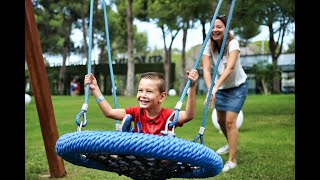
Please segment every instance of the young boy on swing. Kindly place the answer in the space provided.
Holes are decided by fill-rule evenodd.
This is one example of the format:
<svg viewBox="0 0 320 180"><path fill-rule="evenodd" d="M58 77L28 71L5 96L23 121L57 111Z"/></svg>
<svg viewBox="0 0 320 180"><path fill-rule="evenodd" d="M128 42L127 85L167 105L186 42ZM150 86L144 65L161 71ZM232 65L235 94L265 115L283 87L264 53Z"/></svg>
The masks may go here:
<svg viewBox="0 0 320 180"><path fill-rule="evenodd" d="M118 120L122 119L124 121L128 115L132 115L132 120L134 123L134 131L148 134L163 135L161 131L165 130L167 121L170 116L174 111L173 109L168 109L161 106L167 96L166 87L164 77L161 73L155 72L146 72L141 75L138 87L138 91L136 97L138 101L138 106L129 107L124 109L116 109L112 108L110 104L106 100L103 96L97 83L96 79L93 74L85 75L84 84L90 84L90 89L98 104L101 110L106 117ZM199 77L198 71L194 69L187 72L188 79L192 80L188 91L188 96L185 111L180 111L178 120L175 126L180 127L185 123L191 120L195 117L196 109L196 84ZM138 131L137 123L142 126ZM169 120L173 120L174 116Z"/></svg>

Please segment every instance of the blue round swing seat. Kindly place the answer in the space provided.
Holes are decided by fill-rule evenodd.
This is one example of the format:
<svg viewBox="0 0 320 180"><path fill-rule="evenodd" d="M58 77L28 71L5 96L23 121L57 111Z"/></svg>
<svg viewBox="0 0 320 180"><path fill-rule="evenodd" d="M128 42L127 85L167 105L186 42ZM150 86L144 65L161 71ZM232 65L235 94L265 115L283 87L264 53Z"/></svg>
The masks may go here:
<svg viewBox="0 0 320 180"><path fill-rule="evenodd" d="M150 179L154 180L157 179L162 180L170 178L206 178L216 176L221 172L223 164L222 158L211 149L201 144L174 137L140 133L109 131L79 131L62 135L58 140L56 144L56 151L59 156L65 160L75 165L117 173L119 175L124 175L133 179L145 180Z"/></svg>

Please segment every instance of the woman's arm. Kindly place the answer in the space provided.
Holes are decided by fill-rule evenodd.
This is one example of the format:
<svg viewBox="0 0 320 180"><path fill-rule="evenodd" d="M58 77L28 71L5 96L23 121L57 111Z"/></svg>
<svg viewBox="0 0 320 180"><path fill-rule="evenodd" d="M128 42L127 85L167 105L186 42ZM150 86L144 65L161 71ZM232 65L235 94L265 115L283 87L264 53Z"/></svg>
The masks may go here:
<svg viewBox="0 0 320 180"><path fill-rule="evenodd" d="M211 73L211 63L210 56L203 54L202 58L203 74L203 75L207 89L208 91L210 87L212 82Z"/></svg>

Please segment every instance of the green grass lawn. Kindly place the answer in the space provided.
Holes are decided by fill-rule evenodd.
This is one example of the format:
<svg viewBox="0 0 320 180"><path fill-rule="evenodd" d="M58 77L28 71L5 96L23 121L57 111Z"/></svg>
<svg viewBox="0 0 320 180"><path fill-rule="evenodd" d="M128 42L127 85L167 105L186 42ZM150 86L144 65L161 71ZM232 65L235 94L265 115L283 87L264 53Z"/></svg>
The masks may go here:
<svg viewBox="0 0 320 180"><path fill-rule="evenodd" d="M239 139L237 157L237 162L238 166L226 173L221 172L219 175L206 179L216 179L221 180L240 179L287 180L295 179L295 95L290 95L249 95L242 110L244 117L243 123L239 130ZM42 179L47 179L50 173L35 103L33 97L31 103L25 107L25 176L27 180ZM84 96L70 97L72 96L52 96L52 99L57 127L60 136L64 134L76 131L77 127L75 120L75 116L79 113L84 102ZM63 180L72 179L76 180L95 179L110 179L129 180L130 178L113 173L105 171L96 170L74 165L64 160L65 168L68 174L63 178L58 178ZM115 121L104 117L98 107L93 97L89 96L89 106L87 114L88 124L82 130L107 130L115 131ZM205 96L197 96L197 111L196 118L182 127L175 130L177 137L192 141L198 134L199 129L202 124L204 113L204 108L203 103ZM215 151L226 143L226 140L213 125L211 117L212 109L210 109L207 115L206 122L206 130L204 136L204 144ZM137 104L135 97L130 97L118 96L117 99L120 109ZM162 107L174 108L180 97L168 97ZM106 96L106 99L113 105L113 96ZM228 155L221 155L224 162L228 159ZM186 101L185 101L182 109L184 109Z"/></svg>

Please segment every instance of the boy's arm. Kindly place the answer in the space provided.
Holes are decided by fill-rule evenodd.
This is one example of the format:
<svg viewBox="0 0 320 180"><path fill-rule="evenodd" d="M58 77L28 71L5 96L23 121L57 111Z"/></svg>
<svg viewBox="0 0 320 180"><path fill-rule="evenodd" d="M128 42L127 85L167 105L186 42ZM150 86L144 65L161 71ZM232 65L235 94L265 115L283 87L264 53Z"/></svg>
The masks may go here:
<svg viewBox="0 0 320 180"><path fill-rule="evenodd" d="M188 92L188 96L186 106L186 110L184 111L180 111L178 120L179 124L183 124L191 120L195 117L196 107L196 84L199 76L197 70L193 70L189 73L188 78L192 81L191 83Z"/></svg>
<svg viewBox="0 0 320 180"><path fill-rule="evenodd" d="M111 118L117 120L122 120L125 116L126 114L125 109L113 109L109 103L108 103L106 99L103 98L103 100L99 102L97 102L99 107L103 113L105 117ZM95 95L96 99L97 98L101 96L96 97ZM101 97L103 97L102 94Z"/></svg>
<svg viewBox="0 0 320 180"><path fill-rule="evenodd" d="M92 93L95 98L100 109L106 117L111 118L117 120L122 120L125 116L126 114L125 109L113 109L111 106L103 96L98 85L94 76L90 77L92 78L94 88L93 89L91 88ZM85 83L86 85L86 81L85 79ZM97 99L99 98L100 100Z"/></svg>

